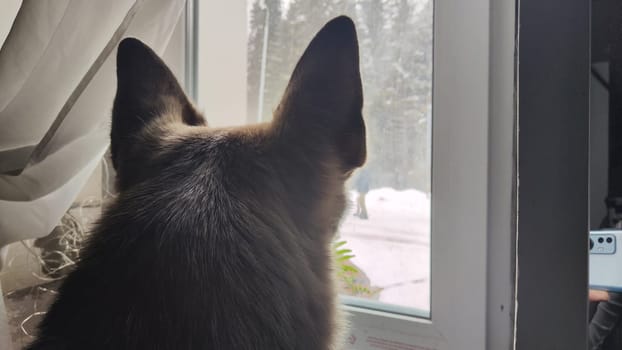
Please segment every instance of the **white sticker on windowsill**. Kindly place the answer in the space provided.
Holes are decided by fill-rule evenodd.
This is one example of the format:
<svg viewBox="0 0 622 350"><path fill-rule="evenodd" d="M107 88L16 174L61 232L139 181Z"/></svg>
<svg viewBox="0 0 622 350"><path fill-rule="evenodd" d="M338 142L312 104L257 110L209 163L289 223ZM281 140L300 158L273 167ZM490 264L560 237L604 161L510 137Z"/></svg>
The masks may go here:
<svg viewBox="0 0 622 350"><path fill-rule="evenodd" d="M389 331L377 329L354 329L346 341L346 349L353 350L443 350L448 349L443 339L437 337L421 336L411 336Z"/></svg>

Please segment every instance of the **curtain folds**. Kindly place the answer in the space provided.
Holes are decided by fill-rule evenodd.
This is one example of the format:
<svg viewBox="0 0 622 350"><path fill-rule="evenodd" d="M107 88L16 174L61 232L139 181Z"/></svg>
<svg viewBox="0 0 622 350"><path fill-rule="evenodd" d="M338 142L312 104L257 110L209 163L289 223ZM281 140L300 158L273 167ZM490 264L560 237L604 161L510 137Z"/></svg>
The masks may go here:
<svg viewBox="0 0 622 350"><path fill-rule="evenodd" d="M100 161L108 146L111 108L116 86L115 61L117 43L125 36L138 37L162 55L184 10L185 0L24 0L0 52L0 247L15 241L48 235L57 224Z"/></svg>

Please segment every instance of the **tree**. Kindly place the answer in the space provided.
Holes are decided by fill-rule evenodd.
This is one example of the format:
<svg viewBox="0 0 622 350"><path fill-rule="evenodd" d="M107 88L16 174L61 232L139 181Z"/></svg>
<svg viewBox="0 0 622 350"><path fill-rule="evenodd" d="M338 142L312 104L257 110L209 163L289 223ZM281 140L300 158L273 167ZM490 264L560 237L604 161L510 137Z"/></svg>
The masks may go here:
<svg viewBox="0 0 622 350"><path fill-rule="evenodd" d="M260 114L261 120L269 120L272 115L272 111L279 99L284 87L282 70L283 58L282 29L282 6L280 0L256 0L251 7L249 39L248 43L247 104L249 117L253 118L258 115L259 102L261 98L264 105ZM260 90L262 75L261 69L264 50L266 54L266 62L263 77L264 81L263 90ZM266 28L268 33L266 38Z"/></svg>
<svg viewBox="0 0 622 350"><path fill-rule="evenodd" d="M266 16L269 12L268 29L268 41L262 116L264 120L271 118L272 112L279 102L294 66L315 33L331 18L343 14L350 16L356 24L359 38L361 73L365 99L363 112L367 127L368 145L368 168L373 175L372 186L387 186L399 189L412 188L428 191L430 187L430 176L428 135L432 88L432 0L291 0L287 13L283 15L281 2L277 0L265 0L265 4L255 1L251 9L251 24L249 40L249 112L252 116L256 115L259 87L260 67Z"/></svg>
<svg viewBox="0 0 622 350"><path fill-rule="evenodd" d="M249 31L247 55L247 115L250 119L257 114L260 73L263 38L265 18L265 11L262 7L259 0L255 0L252 5L249 15L250 19L249 26Z"/></svg>

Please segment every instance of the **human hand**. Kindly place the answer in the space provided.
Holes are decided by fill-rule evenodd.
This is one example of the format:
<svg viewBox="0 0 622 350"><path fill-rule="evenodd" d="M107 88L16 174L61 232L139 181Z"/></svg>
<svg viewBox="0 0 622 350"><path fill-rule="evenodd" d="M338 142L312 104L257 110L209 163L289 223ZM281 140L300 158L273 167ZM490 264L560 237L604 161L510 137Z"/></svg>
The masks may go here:
<svg viewBox="0 0 622 350"><path fill-rule="evenodd" d="M597 290L589 289L589 301L594 302L604 301L608 301L609 299L609 294L607 291L601 290Z"/></svg>

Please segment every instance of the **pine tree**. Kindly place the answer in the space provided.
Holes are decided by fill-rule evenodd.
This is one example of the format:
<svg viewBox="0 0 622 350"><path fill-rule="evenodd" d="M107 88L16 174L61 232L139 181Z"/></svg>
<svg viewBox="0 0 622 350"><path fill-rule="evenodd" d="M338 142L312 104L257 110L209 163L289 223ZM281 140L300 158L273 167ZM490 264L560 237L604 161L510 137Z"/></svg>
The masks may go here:
<svg viewBox="0 0 622 350"><path fill-rule="evenodd" d="M430 176L428 136L428 117L430 113L432 86L432 0L292 0L287 13L283 16L281 0L256 0L251 7L249 45L248 97L249 113L253 117L257 115L261 59L266 18L269 12L268 29L268 41L262 116L263 121L271 118L272 112L277 106L294 67L301 54L317 31L331 18L345 13L356 22L359 39L361 72L365 99L363 115L366 121L368 141L368 167L373 175L372 186L388 186L396 188L414 188L429 191Z"/></svg>
<svg viewBox="0 0 622 350"><path fill-rule="evenodd" d="M385 146L384 168L393 167L394 171L389 180L396 188L416 188L425 191L429 190L430 174L428 159L428 113L430 112L431 94L432 20L431 1L415 3L411 0L388 0L390 30L387 42L393 43L387 48L391 58L385 73L389 79L383 90L386 95L383 99L387 104L385 108L387 118L384 130L386 140L390 140Z"/></svg>
<svg viewBox="0 0 622 350"><path fill-rule="evenodd" d="M361 46L361 67L364 84L365 102L364 113L368 130L369 160L367 165L374 175L374 185L389 186L400 189L413 187L425 191L429 190L430 168L427 160L429 147L428 142L427 116L430 110L431 96L432 13L431 1L393 0L380 1L362 0L360 4L361 8L361 24L359 29Z"/></svg>
<svg viewBox="0 0 622 350"><path fill-rule="evenodd" d="M273 112L280 101L285 87L287 83L287 78L284 74L282 68L284 61L284 53L285 49L283 39L283 17L281 0L265 0L266 9L269 14L268 25L268 33L267 54L265 72L265 82L263 94L263 107L261 115L263 121L271 120Z"/></svg>
<svg viewBox="0 0 622 350"><path fill-rule="evenodd" d="M430 162L431 150L431 142L429 133L431 126L433 73L433 0L424 0L420 11L416 13L413 30L415 47L416 51L414 57L414 73L417 78L417 83L414 92L416 107L418 111L419 118L416 122L418 127L417 134L421 136L417 140L415 147L425 150L425 154L420 152L418 153L422 160L416 163L418 168L417 173L421 175L422 181L415 182L420 185L422 190L429 192L431 184L431 166Z"/></svg>
<svg viewBox="0 0 622 350"><path fill-rule="evenodd" d="M387 173L394 168L393 163L390 158L394 156L386 153L386 142L389 135L386 128L388 116L386 110L386 100L387 94L385 90L387 83L385 68L390 60L386 47L387 27L387 14L384 2L373 0L360 0L359 24L358 28L361 72L364 94L364 107L363 114L366 122L367 130L368 158L366 166L371 175L371 186L392 186Z"/></svg>
<svg viewBox="0 0 622 350"><path fill-rule="evenodd" d="M252 120L257 114L260 73L265 17L265 11L262 7L259 0L254 0L249 15L250 19L249 26L249 34L247 48L247 117Z"/></svg>
<svg viewBox="0 0 622 350"><path fill-rule="evenodd" d="M279 100L285 85L281 66L283 60L282 27L282 6L280 0L255 0L250 10L250 23L248 45L247 84L247 111L250 120L270 120L272 112ZM262 71L262 61L265 50L266 55L265 70L263 74L263 89L261 89ZM263 104L262 111L258 111L260 100ZM267 39L265 35L267 29Z"/></svg>

